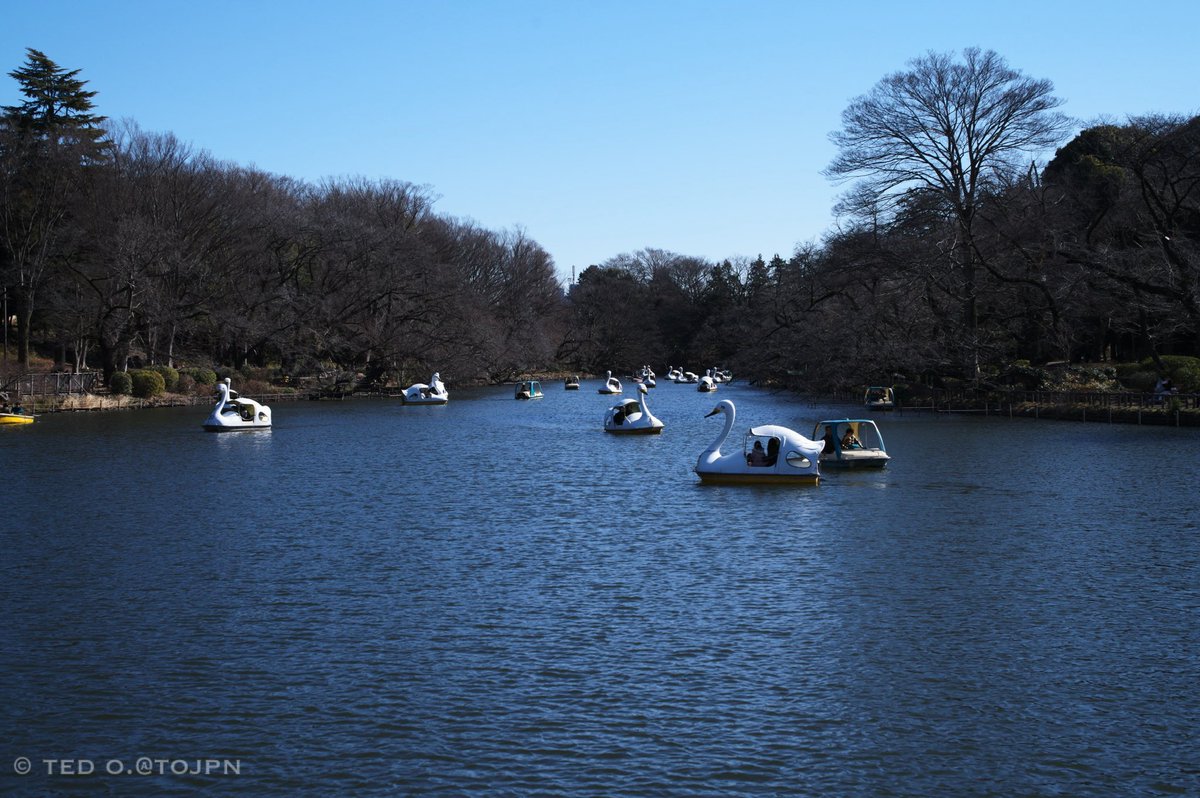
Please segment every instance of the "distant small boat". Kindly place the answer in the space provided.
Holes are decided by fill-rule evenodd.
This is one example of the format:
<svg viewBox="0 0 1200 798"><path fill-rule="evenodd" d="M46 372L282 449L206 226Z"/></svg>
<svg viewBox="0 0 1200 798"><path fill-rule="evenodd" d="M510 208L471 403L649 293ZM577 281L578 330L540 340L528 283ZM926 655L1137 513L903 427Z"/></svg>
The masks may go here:
<svg viewBox="0 0 1200 798"><path fill-rule="evenodd" d="M217 384L216 388L218 400L210 415L203 425L205 430L215 432L241 430L268 429L272 426L271 409L254 400L242 398L231 387L231 379L227 377L223 382Z"/></svg>
<svg viewBox="0 0 1200 798"><path fill-rule="evenodd" d="M25 425L34 423L37 416L20 413L5 412L0 414L0 425Z"/></svg>
<svg viewBox="0 0 1200 798"><path fill-rule="evenodd" d="M846 418L820 421L814 426L813 438L824 442L820 462L823 467L844 469L863 468L882 469L890 460L882 436L874 422L868 419L857 419Z"/></svg>
<svg viewBox="0 0 1200 798"><path fill-rule="evenodd" d="M518 383L515 392L515 398L526 400L543 398L543 393L539 382L535 380L526 380Z"/></svg>
<svg viewBox="0 0 1200 798"><path fill-rule="evenodd" d="M608 370L605 384L597 392L601 394L620 394L623 390L620 380L612 376L612 372Z"/></svg>
<svg viewBox="0 0 1200 798"><path fill-rule="evenodd" d="M579 390L580 384L578 375L573 375L566 378L564 382L564 390Z"/></svg>
<svg viewBox="0 0 1200 798"><path fill-rule="evenodd" d="M713 392L717 390L717 383L712 375L712 371L708 370L704 376L697 381L697 392Z"/></svg>
<svg viewBox="0 0 1200 798"><path fill-rule="evenodd" d="M448 392L440 379L440 373L434 372L428 384L417 383L406 389L402 395L402 399L405 404L446 404L448 400Z"/></svg>
<svg viewBox="0 0 1200 798"><path fill-rule="evenodd" d="M868 409L875 410L893 410L895 399L893 388L884 386L872 386L867 388L864 397L864 404Z"/></svg>

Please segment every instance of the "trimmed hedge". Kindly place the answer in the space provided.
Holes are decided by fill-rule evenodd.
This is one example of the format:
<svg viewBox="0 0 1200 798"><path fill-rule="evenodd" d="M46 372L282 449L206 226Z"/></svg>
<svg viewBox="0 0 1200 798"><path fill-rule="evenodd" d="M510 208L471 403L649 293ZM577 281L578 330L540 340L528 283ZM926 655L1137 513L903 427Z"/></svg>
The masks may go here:
<svg viewBox="0 0 1200 798"><path fill-rule="evenodd" d="M114 395L129 395L132 390L132 378L127 372L116 372L111 377L109 381L109 391Z"/></svg>
<svg viewBox="0 0 1200 798"><path fill-rule="evenodd" d="M198 385L204 385L211 386L216 384L218 378L217 374L213 369L204 367L190 367L182 370L182 373L189 375Z"/></svg>
<svg viewBox="0 0 1200 798"><path fill-rule="evenodd" d="M162 374L152 369L142 369L131 372L129 376L132 381L132 396L139 398L151 398L165 393L165 382Z"/></svg>
<svg viewBox="0 0 1200 798"><path fill-rule="evenodd" d="M149 368L163 376L165 391L175 391L178 384L180 375L179 371L172 367L164 365L154 365Z"/></svg>

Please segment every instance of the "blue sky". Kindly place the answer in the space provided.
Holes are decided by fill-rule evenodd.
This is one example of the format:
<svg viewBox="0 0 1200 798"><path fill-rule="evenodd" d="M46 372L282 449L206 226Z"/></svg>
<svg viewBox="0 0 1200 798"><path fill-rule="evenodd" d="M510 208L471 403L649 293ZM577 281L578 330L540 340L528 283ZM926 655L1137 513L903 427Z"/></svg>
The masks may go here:
<svg viewBox="0 0 1200 798"><path fill-rule="evenodd" d="M0 0L0 105L18 102L17 83L8 77L32 46L89 82L100 114L134 120L146 131L169 132L220 159L314 182L344 176L396 179L429 186L440 214L471 219L492 230L522 228L551 253L563 278L623 252L652 247L714 260L792 253L797 244L817 241L836 224L830 212L840 190L820 174L835 154L828 138L848 103L919 54L975 46L996 51L1025 75L1052 80L1065 112L1085 123L1153 112L1198 113L1196 49L1200 10L1195 0L994 3L732 0L577 2L573 0L339 0L202 0Z"/></svg>

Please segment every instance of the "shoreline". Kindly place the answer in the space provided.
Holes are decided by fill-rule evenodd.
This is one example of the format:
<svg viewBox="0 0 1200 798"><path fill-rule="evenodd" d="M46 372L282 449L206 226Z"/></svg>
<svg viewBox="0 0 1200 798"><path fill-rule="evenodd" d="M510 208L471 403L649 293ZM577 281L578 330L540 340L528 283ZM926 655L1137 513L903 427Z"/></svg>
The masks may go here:
<svg viewBox="0 0 1200 798"><path fill-rule="evenodd" d="M1127 395L1105 394L1089 394L1078 401L1006 401L994 399L975 400L959 397L954 401L931 402L927 404L901 405L890 411L868 410L858 401L838 392L818 394L796 392L797 401L821 401L858 408L860 413L881 416L910 412L952 415L972 415L1150 426L1200 427L1200 408L1194 406L1172 407L1162 403L1128 402ZM169 393L155 398L141 399L126 395L92 394L73 394L54 397L28 398L26 411L34 415L67 412L106 412L213 404L212 396ZM394 392L386 391L332 392L316 390L245 395L265 404L296 401L345 401L357 398L398 399L403 389L396 388ZM506 382L471 384L469 388L511 384ZM529 378L547 382L563 378L559 375Z"/></svg>

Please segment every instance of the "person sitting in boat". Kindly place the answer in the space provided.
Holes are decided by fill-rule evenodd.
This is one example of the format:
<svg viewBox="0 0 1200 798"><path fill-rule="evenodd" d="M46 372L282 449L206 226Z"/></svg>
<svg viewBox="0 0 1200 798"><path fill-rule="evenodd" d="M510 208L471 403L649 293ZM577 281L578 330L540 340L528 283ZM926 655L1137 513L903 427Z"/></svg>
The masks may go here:
<svg viewBox="0 0 1200 798"><path fill-rule="evenodd" d="M854 433L853 428L848 428L841 441L841 449L863 448L861 442Z"/></svg>
<svg viewBox="0 0 1200 798"><path fill-rule="evenodd" d="M827 426L825 432L823 453L833 453L836 449L836 444L833 427L831 426Z"/></svg>
<svg viewBox="0 0 1200 798"><path fill-rule="evenodd" d="M747 456L747 462L749 466L767 466L767 456L765 452L761 441L755 440L751 453Z"/></svg>
<svg viewBox="0 0 1200 798"><path fill-rule="evenodd" d="M767 448L766 463L767 467L774 466L777 462L780 447L780 438L772 437L768 442Z"/></svg>

